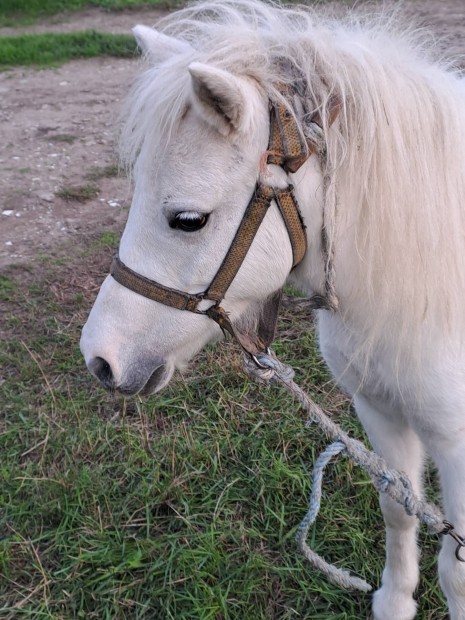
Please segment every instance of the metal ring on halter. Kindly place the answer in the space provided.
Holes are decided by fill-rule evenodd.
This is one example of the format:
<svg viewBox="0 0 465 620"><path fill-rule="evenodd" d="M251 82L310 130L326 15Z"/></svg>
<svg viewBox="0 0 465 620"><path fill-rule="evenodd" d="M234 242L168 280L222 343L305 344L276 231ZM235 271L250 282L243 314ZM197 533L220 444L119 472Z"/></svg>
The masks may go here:
<svg viewBox="0 0 465 620"><path fill-rule="evenodd" d="M441 533L444 535L450 535L458 544L455 551L455 555L457 560L461 562L465 562L465 558L460 555L461 549L465 547L465 538L457 534L454 528L453 524L446 520L444 520L444 529Z"/></svg>
<svg viewBox="0 0 465 620"><path fill-rule="evenodd" d="M270 367L271 366L261 363L256 355L249 353L249 354L251 358L258 368L263 369L269 369ZM267 349L267 353L269 350L270 349ZM261 355L263 354L258 354Z"/></svg>
<svg viewBox="0 0 465 620"><path fill-rule="evenodd" d="M271 354L271 350L268 346L265 350L257 355L251 354L252 353L249 354L251 358L257 366L258 367L262 369L273 369L273 364L268 362L269 363L263 363L259 358L263 356L267 356L268 360Z"/></svg>

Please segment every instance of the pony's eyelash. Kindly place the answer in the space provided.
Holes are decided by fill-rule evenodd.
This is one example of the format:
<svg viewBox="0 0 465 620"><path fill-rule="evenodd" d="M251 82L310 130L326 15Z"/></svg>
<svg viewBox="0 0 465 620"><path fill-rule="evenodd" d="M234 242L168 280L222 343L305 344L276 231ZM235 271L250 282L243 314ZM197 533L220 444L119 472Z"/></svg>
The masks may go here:
<svg viewBox="0 0 465 620"><path fill-rule="evenodd" d="M181 230L185 232L194 232L204 227L208 220L210 214L191 211L177 212L169 222L170 228Z"/></svg>
<svg viewBox="0 0 465 620"><path fill-rule="evenodd" d="M188 211L184 212L177 212L174 219L181 220L199 220L206 216L206 214L198 212L192 211Z"/></svg>

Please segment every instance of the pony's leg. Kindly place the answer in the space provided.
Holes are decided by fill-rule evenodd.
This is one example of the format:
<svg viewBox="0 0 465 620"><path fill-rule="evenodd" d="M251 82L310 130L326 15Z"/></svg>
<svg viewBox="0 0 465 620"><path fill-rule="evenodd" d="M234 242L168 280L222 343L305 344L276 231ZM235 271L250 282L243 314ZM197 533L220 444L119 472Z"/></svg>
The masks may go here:
<svg viewBox="0 0 465 620"><path fill-rule="evenodd" d="M375 620L412 620L416 614L416 603L412 597L418 583L419 575L417 539L417 519L406 514L403 508L381 492L380 504L386 527L386 560L381 587L375 592L373 600L373 612ZM373 406L366 398L359 394L354 397L355 408L375 451L386 460L389 466L405 472L409 476L416 494L421 496L422 490L423 452L422 445L417 435L401 415L381 411Z"/></svg>
<svg viewBox="0 0 465 620"><path fill-rule="evenodd" d="M454 526L457 533L465 537L465 495L463 490L465 486L465 439L463 425L462 428L451 428L447 438L444 426L435 438L424 438L430 453L438 468L440 476L445 516ZM457 560L455 553L458 544L449 536L444 536L438 562L439 576L441 587L447 599L451 620L465 620L465 563ZM461 552L461 557L465 558L465 547ZM428 445L431 440L431 446Z"/></svg>

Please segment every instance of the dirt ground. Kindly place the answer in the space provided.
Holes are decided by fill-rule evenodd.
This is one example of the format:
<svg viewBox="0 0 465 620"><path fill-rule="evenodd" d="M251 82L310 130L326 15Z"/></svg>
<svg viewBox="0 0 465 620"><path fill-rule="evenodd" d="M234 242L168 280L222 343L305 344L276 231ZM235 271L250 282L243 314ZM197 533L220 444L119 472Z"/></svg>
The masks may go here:
<svg viewBox="0 0 465 620"><path fill-rule="evenodd" d="M130 185L123 177L114 175L116 156L115 141L121 102L139 68L139 60L99 58L70 62L57 69L40 70L19 68L0 73L0 269L15 263L32 262L39 254L59 252L67 240L77 241L88 235L123 226L130 200ZM15 29L7 28L0 29L0 36L31 32L63 31L93 29L118 33L127 32L137 23L155 25L162 11L150 10L109 13L96 9L51 19L28 28ZM429 26L444 39L442 44L453 54L464 54L460 63L465 69L465 0L405 0L405 8L420 24ZM97 194L83 203L57 196L62 188L93 186Z"/></svg>

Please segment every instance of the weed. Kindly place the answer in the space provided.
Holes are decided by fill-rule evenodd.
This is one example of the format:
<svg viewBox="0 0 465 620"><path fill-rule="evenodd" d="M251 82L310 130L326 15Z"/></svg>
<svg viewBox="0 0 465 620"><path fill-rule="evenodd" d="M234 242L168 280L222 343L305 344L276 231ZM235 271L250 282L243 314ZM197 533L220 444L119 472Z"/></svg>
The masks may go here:
<svg viewBox="0 0 465 620"><path fill-rule="evenodd" d="M47 135L46 137L47 141L59 143L65 143L70 144L74 143L77 139L77 136L70 134L53 134L51 135Z"/></svg>
<svg viewBox="0 0 465 620"><path fill-rule="evenodd" d="M116 232L112 231L105 231L99 236L98 243L104 247L115 248L118 246L119 240L119 236Z"/></svg>
<svg viewBox="0 0 465 620"><path fill-rule="evenodd" d="M83 203L93 199L97 196L100 190L95 184L90 183L80 186L67 186L60 189L56 194L59 197L67 201L74 201Z"/></svg>
<svg viewBox="0 0 465 620"><path fill-rule="evenodd" d="M115 164L110 164L103 167L95 166L90 169L86 175L86 178L91 181L96 181L102 178L110 178L119 176L120 169L117 163L113 163Z"/></svg>
<svg viewBox="0 0 465 620"><path fill-rule="evenodd" d="M8 277L0 275L0 301L8 301L16 289L16 283Z"/></svg>

